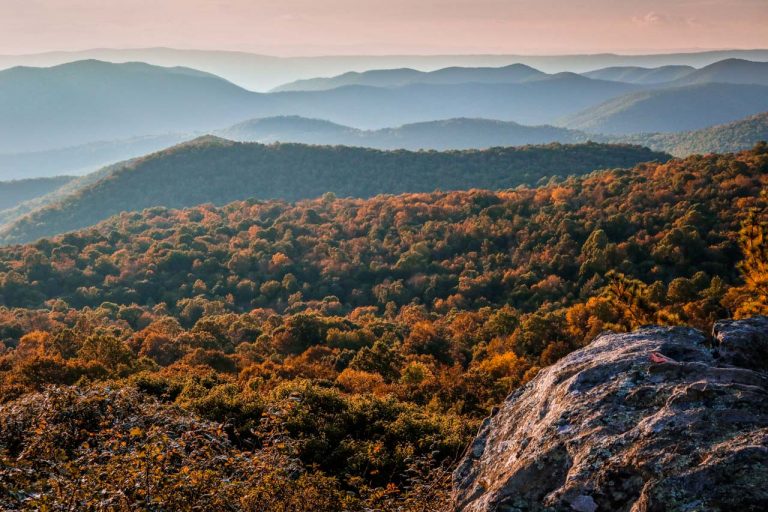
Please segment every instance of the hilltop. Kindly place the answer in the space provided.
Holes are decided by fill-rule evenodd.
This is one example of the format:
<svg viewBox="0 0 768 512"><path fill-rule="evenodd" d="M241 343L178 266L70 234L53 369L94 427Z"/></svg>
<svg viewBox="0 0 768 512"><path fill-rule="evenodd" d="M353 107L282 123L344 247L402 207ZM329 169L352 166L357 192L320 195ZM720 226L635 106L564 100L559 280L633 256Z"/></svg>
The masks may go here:
<svg viewBox="0 0 768 512"><path fill-rule="evenodd" d="M745 84L768 85L768 62L758 62L735 58L731 58L714 63L692 72L683 77L679 78L675 83L677 85L687 85L707 83L728 83Z"/></svg>

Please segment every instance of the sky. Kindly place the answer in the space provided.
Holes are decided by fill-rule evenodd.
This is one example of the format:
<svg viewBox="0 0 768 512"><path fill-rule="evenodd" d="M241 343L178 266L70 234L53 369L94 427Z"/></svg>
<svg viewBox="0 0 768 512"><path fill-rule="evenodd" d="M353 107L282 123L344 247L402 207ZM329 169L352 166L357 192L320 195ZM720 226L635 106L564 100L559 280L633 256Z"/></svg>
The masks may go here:
<svg viewBox="0 0 768 512"><path fill-rule="evenodd" d="M636 53L707 49L768 48L768 0L0 0L0 54L8 55L95 48L123 48L164 47L247 51L273 55L504 53L517 54Z"/></svg>

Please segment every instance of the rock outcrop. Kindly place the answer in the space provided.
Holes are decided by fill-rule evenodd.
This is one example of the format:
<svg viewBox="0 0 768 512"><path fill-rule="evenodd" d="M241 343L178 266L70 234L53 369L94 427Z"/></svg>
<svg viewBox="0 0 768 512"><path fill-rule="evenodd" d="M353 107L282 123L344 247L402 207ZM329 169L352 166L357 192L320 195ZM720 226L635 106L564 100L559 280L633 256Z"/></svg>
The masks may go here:
<svg viewBox="0 0 768 512"><path fill-rule="evenodd" d="M713 341L694 329L650 327L626 334L604 333L586 347L566 356L509 397L492 418L486 419L454 476L454 501L456 510L469 512L514 511L639 512L768 511L768 350L768 317L716 323Z"/></svg>

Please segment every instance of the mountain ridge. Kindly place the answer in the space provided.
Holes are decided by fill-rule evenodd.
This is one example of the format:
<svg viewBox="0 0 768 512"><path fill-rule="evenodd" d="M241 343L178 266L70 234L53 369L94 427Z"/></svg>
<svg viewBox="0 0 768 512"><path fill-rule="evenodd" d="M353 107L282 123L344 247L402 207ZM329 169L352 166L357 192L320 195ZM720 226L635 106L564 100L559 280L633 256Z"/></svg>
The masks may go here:
<svg viewBox="0 0 768 512"><path fill-rule="evenodd" d="M183 50L170 48L118 49L103 48L72 52L54 52L17 56L0 56L0 69L22 64L46 66L90 58L115 62L140 61L160 65L181 65L213 73L248 89L264 91L295 80L338 74L353 70L359 72L380 68L416 67L426 71L451 66L501 66L519 62L550 73L566 70L584 73L602 67L632 65L650 67L674 64L684 64L701 67L729 57L738 57L768 62L768 49L738 50L722 50L665 54L625 55L607 53L555 56L491 55L436 55L430 56L396 55L383 56L279 57L245 52L225 51Z"/></svg>
<svg viewBox="0 0 768 512"><path fill-rule="evenodd" d="M638 133L687 131L730 122L768 110L768 86L737 84L706 83L653 90L646 90L617 97L573 115L562 118L556 124L563 127L610 135Z"/></svg>
<svg viewBox="0 0 768 512"><path fill-rule="evenodd" d="M500 189L535 183L542 178L587 173L600 168L630 167L640 162L655 160L666 161L670 156L635 146L613 146L597 144L530 146L515 148L437 152L386 151L338 146L310 146L298 144L276 144L269 146L253 143L240 143L212 136L206 136L117 166L94 182L5 226L0 232L0 237L6 243L17 243L85 227L123 211L133 211L156 206L181 207L206 203L221 204L249 198L295 200L319 196L329 191L342 196L368 197L376 194L481 188Z"/></svg>

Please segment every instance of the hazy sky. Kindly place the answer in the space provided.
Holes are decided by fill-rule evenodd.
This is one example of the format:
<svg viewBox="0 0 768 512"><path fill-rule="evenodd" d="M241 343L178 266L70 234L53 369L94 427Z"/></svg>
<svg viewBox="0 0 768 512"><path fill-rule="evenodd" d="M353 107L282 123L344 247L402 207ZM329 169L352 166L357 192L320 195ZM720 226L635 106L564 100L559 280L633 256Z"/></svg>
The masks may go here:
<svg viewBox="0 0 768 512"><path fill-rule="evenodd" d="M768 47L768 0L203 0L0 0L0 54L32 53L53 50L161 46L189 48L245 50L280 55L302 55L366 53L523 53L634 52L661 50Z"/></svg>

